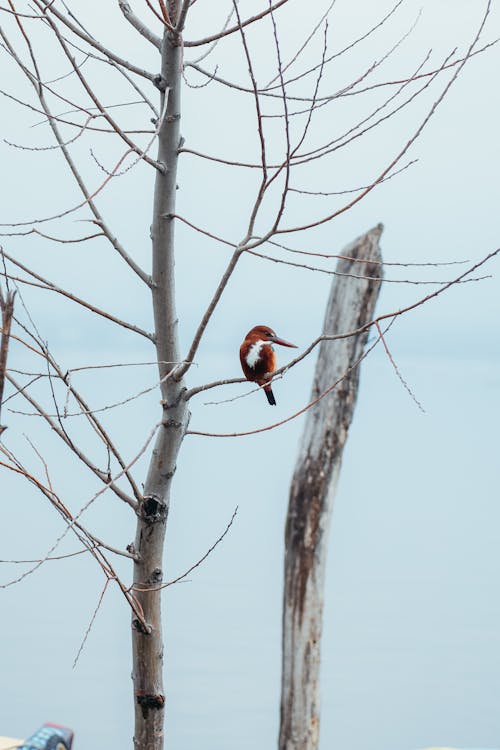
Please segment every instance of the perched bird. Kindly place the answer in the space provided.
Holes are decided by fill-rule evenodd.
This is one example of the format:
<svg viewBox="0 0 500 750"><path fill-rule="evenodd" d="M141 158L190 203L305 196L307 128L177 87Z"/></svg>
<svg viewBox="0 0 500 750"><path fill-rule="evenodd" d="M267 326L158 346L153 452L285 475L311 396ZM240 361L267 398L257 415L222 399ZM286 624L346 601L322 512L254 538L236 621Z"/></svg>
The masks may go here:
<svg viewBox="0 0 500 750"><path fill-rule="evenodd" d="M272 344L296 348L296 346L280 338L267 326L259 325L249 331L240 347L240 361L245 377L250 381L255 382L259 385L264 387L265 394L270 405L275 405L276 401L269 381L276 369L276 356Z"/></svg>

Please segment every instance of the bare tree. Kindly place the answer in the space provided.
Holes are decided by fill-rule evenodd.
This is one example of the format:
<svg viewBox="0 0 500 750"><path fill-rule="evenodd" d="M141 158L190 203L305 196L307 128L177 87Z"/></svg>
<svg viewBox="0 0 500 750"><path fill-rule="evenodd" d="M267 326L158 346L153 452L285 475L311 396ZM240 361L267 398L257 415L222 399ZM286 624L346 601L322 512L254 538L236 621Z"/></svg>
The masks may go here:
<svg viewBox="0 0 500 750"><path fill-rule="evenodd" d="M179 451L186 434L233 438L275 428L307 411L336 385L353 378L351 361L335 383L286 418L252 430L235 429L227 433L188 429L191 399L204 391L245 383L244 378L227 378L190 387L187 380L215 312L242 258L258 263L277 263L311 272L373 280L363 262L334 270L328 262L337 255L319 251L311 233L353 207L377 187L413 164L406 157L468 61L489 46L481 41L490 8L489 1L467 48L435 63L429 52L398 80L374 80L390 56L397 54L411 30L339 89L333 86L330 67L390 23L403 2L399 0L379 21L341 49L332 49L327 25L334 1L313 23L294 50L284 40L285 13L297 13L290 0L279 0L248 10L234 0L220 19L221 8L212 8L204 34L190 36L190 21L196 29L197 0L146 0L146 21L126 2L115 3L124 23L150 47L139 62L107 41L103 24L96 36L69 3L38 0L26 5L7 0L0 33L5 62L16 84L0 92L52 136L50 145L11 144L22 159L26 151L33 161L51 151L56 165L62 161L81 194L76 203L50 208L41 217L32 206L22 205L22 218L2 222L4 275L23 297L23 314L14 318L17 358L33 366L11 367L5 376L10 386L9 400L22 401L102 485L77 511L54 490L49 465L38 449L43 468L41 476L6 443L2 445L2 467L31 484L46 497L66 523L66 529L43 558L6 586L19 582L53 555L63 536L71 532L104 573L105 583L95 614L110 583L118 587L132 613L135 750L162 748L165 702L163 683L162 589L175 582L162 580L165 531ZM126 458L106 420L109 409L134 401L134 395L98 409L73 381L74 371L61 364L38 329L39 307L27 290L49 292L87 311L95 320L147 342L153 349L159 377L150 389L161 396L161 411L149 434L139 440L132 458ZM124 313L113 313L89 291L80 295L50 278L42 260L25 262L15 243L19 241L85 248L76 256L82 269L93 241L104 241L152 302L153 331L127 319L127 300L122 300ZM186 350L179 347L177 301L174 283L175 227L180 225L231 252ZM328 192L304 187L319 178L317 168L343 149L350 149L437 86L424 115L381 168L370 169L367 181L360 187ZM245 132L251 118L254 139L245 152L233 156L224 150L224 135L220 152L203 151L184 139L181 127L181 90L184 84L190 101L210 90L229 98L231 117L242 114L237 126ZM247 174L253 193L237 238L226 236L225 209L205 224L199 206L184 199L185 214L177 208L178 164L181 159L195 159L203 179L230 184L233 169ZM131 171L137 181L136 197L145 181L154 181L151 229L151 272L142 266L142 249L130 250L106 216L107 199L121 177L130 179ZM104 492L126 504L136 522L135 542L118 548L97 537L82 520L83 513ZM364 104L348 125L325 138L317 124L333 104L348 102L351 97ZM410 305L381 316L389 321L470 277L493 253L451 280L436 282L436 290ZM332 338L327 332L312 338L303 352L273 375L279 377ZM75 216L91 224L91 230L75 237L65 224ZM113 559L127 557L133 568L133 582L124 581ZM135 465L147 454L150 463L142 486ZM352 342L383 318L368 321L363 331L343 331ZM327 208L309 207L310 195L328 197ZM215 53L234 75L205 61ZM76 417L85 419L93 439L83 436ZM123 97L119 104L107 104L110 90ZM3 334L8 341L10 318L3 319ZM228 116L212 111L223 129ZM209 552L228 532L234 517ZM300 247L292 247L294 237L300 237ZM104 142L106 157L97 156Z"/></svg>

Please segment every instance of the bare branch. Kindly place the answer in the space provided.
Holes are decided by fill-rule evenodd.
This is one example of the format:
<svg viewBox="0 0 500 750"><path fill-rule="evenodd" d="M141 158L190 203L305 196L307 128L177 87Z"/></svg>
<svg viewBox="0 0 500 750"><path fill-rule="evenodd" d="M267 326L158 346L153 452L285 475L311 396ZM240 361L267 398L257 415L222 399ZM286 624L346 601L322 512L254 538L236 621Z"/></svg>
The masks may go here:
<svg viewBox="0 0 500 750"><path fill-rule="evenodd" d="M313 340L309 346L299 355L288 363L275 371L272 380L280 376L303 360L323 341L333 341L356 336L374 326L378 327L382 321L389 320L391 325L399 317L425 304L450 288L462 282L472 273L495 257L500 254L500 247L470 267L456 278L446 283L441 287L409 305L398 310L380 315L375 319L355 330L335 335L322 335ZM312 402L303 408L284 420L266 427L253 430L242 433L214 433L195 431L188 431L187 434L215 437L236 437L254 434L272 429L294 419L317 402ZM244 378L215 381L211 383L191 389L185 393L184 398L190 398L200 392L227 384L247 382ZM326 392L319 397L324 397ZM335 382L334 387L339 384Z"/></svg>
<svg viewBox="0 0 500 750"><path fill-rule="evenodd" d="M3 252L4 257L14 265L22 270L33 278L40 282L40 284L35 284L16 277L16 280L22 283L28 283L39 288L55 292L78 304L96 314L107 319L152 341L153 341L153 334L147 332L140 328L98 308L85 300L65 290L38 274L22 263L7 253ZM3 275L1 271L0 275Z"/></svg>
<svg viewBox="0 0 500 750"><path fill-rule="evenodd" d="M204 314L196 332L193 341L183 364L177 367L174 372L174 379L180 380L193 362L202 337L216 307L243 251L243 248L237 248L234 252L212 298L207 309Z"/></svg>
<svg viewBox="0 0 500 750"><path fill-rule="evenodd" d="M74 412L69 412L67 408L64 409L64 418L71 418L81 416L95 416L96 414L104 412L132 402L145 395L157 389L170 375L170 373L163 377L163 381L156 381L153 385L143 389L132 395L120 400L98 408L91 408L83 405L83 400L75 395L76 394L71 387L68 372L64 377L58 369L58 375L68 386L68 393L72 393L76 399L82 406L81 410ZM37 412L26 412L10 408L10 412L20 414L24 416L42 416ZM48 416L54 418L59 415L48 413ZM179 365L183 363L167 363ZM156 365L159 363L153 363Z"/></svg>
<svg viewBox="0 0 500 750"><path fill-rule="evenodd" d="M303 407L289 416L283 419L266 426L242 432L224 433L215 433L187 430L186 435L196 435L200 436L225 438L230 437L243 437L269 431L281 426L295 419L305 413L340 385L359 365L374 348L380 339L378 337L373 344L369 347L363 353L344 374L315 398L309 402ZM335 337L327 337L327 340L331 340ZM351 332L350 336L355 335Z"/></svg>
<svg viewBox="0 0 500 750"><path fill-rule="evenodd" d="M407 155L467 62L480 51L479 41L492 4L489 0L480 29L460 61L453 51L438 68L430 51L396 74L387 71L413 28L380 47L351 76L350 53L387 26L405 0L391 0L384 16L369 26L360 18L357 31L341 50L328 33L328 18L336 11L336 0L327 0L315 8L315 20L307 7L299 20L300 34L290 36L280 22L288 10L292 24L295 5L285 0L258 1L247 18L241 0L229 0L230 13L214 4L207 17L219 31L184 42L188 16L198 0L144 0L136 16L133 0L118 0L109 4L120 24L138 41L137 33L160 52L159 75L144 70L108 49L86 29L72 11L70 0L33 0L26 6L34 15L17 13L18 0L4 0L12 42L0 28L0 48L30 84L27 100L1 90L2 95L30 110L36 128L50 126L54 140L43 137L32 147L24 136L10 136L14 148L63 156L80 192L47 209L35 207L30 213L54 213L41 219L0 225L0 233L72 245L103 236L150 292L155 326L153 334L92 305L93 289L80 298L41 275L11 249L0 272L13 289L19 283L10 339L21 343L18 369L0 367L0 407L5 377L9 383L2 409L31 416L31 426L57 434L62 452L97 476L99 493L83 498L74 511L57 494L57 475L34 444L29 441L43 466L33 469L0 443L0 465L43 494L64 522L63 531L45 556L28 563L31 568L6 586L24 579L48 560L67 557L53 553L66 535L73 534L85 553L90 553L104 575L97 601L76 656L77 663L111 584L117 585L132 613L132 647L136 750L163 750L162 589L187 579L228 535L238 510L206 553L181 574L163 584L165 540L172 484L185 434L232 438L270 431L308 412L336 388L339 402L361 361L381 342L397 377L418 405L390 349L387 331L400 317L457 285L477 281L474 271L500 253L500 248L458 270L415 272L414 268L445 266L441 263L375 262L370 270L354 263L350 269L331 270L329 259L344 256L320 251L334 246L327 233L309 233L310 242L279 243L279 235L315 229L350 209L381 184L414 164ZM266 275L272 262L298 270L308 279L305 271L379 282L385 266L412 267L412 271L393 271L389 284L436 284L429 295L417 290L415 302L370 319L376 313L354 314L348 325L326 324L320 337L306 336L304 350L270 377L277 380L310 355L321 342L363 340L359 348L316 387L309 403L295 404L274 424L233 425L228 432L188 430L192 396L225 385L228 402L255 393L245 378L227 378L187 388L184 380L229 290L244 252L254 271ZM145 373L147 388L131 387L121 394L123 370L110 370L112 381L120 386L110 398L82 396L90 382L73 374L95 369L93 380L102 380L102 368L127 367L129 356L108 354L111 364L71 361L69 370L59 364L28 311L17 316L25 286L34 286L34 298L42 298L37 289L53 291L64 314L63 297L105 320L141 336L154 344L158 377ZM210 169L208 162L239 168L243 180L238 212L245 209L243 231L235 233L195 202L177 212L179 154L188 152L208 163L186 165ZM179 345L179 308L175 287L176 231L191 241L213 239L228 254L182 354ZM197 89L214 82L246 106L228 105L232 115L250 118L251 134L231 120L235 138L225 138L223 126L214 129L220 143L214 155L183 147L181 98L184 72ZM127 181L115 181L142 161L155 168L152 221L141 222L146 191L140 185L135 216L151 239L151 276L138 264L133 243L129 252L117 240L98 207ZM423 100L425 107L406 134L375 170L359 178L360 187L343 190L335 157L346 147L356 160L356 144L369 145L371 132L381 133ZM121 434L114 435L103 413L131 402L153 389L158 390L158 423L138 455L129 463L121 451ZM135 511L136 539L123 550L108 544L85 528L83 514L108 489ZM214 51L225 52L225 39L239 48L237 65L231 55L202 69L199 63ZM133 561L133 580L122 582L111 564L113 553ZM224 115L209 97L219 89L213 86L199 93L214 116ZM60 219L70 216L92 223L79 232ZM136 479L135 463L147 452L147 468L141 482ZM199 48L196 62L184 62L185 47ZM59 57L47 60L44 46L47 39ZM109 80L119 100L101 95ZM51 234L43 232L45 221L61 220ZM117 157L104 134L122 145ZM240 138L243 151L225 159ZM274 45L274 70L269 70L269 44ZM321 114L327 127L315 127ZM131 86L138 95L121 94ZM351 102L346 96L367 95ZM178 221L199 234L186 232Z"/></svg>
<svg viewBox="0 0 500 750"><path fill-rule="evenodd" d="M327 197L330 197L336 195L343 195L351 193L357 193L368 188L370 186L365 184L366 185L359 186L355 188L351 188L338 191L313 191L300 188L289 187L290 192L295 192L304 195ZM381 180L379 184L386 182L402 173L418 162L418 159L413 159L400 168L389 174Z"/></svg>
<svg viewBox="0 0 500 750"><path fill-rule="evenodd" d="M403 148L370 186L348 204L324 217L300 226L291 227L277 230L277 234L284 233L299 232L329 222L334 218L343 213L349 209L361 200L388 174L402 158L420 135L455 81L466 63L469 59L471 53L478 41L490 12L491 0L488 0L487 6L479 27L473 39L463 60L454 72L453 75L431 107L423 121Z"/></svg>
<svg viewBox="0 0 500 750"><path fill-rule="evenodd" d="M164 1L165 0L158 0L162 14L165 25L172 30L174 29L170 16L169 12Z"/></svg>
<svg viewBox="0 0 500 750"><path fill-rule="evenodd" d="M291 144L290 125L288 113L288 104L282 68L281 54L276 23L274 13L270 14L277 59L277 65L280 82L282 96L284 123L285 157L283 164L266 183L265 190L267 191L274 180L279 176L283 169L285 171L283 188L280 201L272 227L271 234L276 230L284 213L289 187L292 152ZM309 115L300 141L296 148L297 150L305 137L310 121L310 115ZM317 86L318 88L321 74L318 78ZM325 32L325 44L326 42L326 30Z"/></svg>
<svg viewBox="0 0 500 750"><path fill-rule="evenodd" d="M161 38L152 32L133 12L128 2L124 0L119 0L118 4L125 18L138 32L159 50L161 49Z"/></svg>
<svg viewBox="0 0 500 750"><path fill-rule="evenodd" d="M388 346L384 335L381 330L379 323L377 321L376 326L379 336L389 360L399 380L414 402L421 411L425 414L425 410L402 375L398 367Z"/></svg>
<svg viewBox="0 0 500 750"><path fill-rule="evenodd" d="M155 588L155 590L160 590L180 582L186 578L190 573L201 565L210 555L214 550L222 541L229 531L234 521L238 511L238 506L236 506L231 518L223 532L211 546L203 556L186 571L182 574L171 580ZM142 588L140 581L131 587L131 590L140 591L150 591L152 587Z"/></svg>
<svg viewBox="0 0 500 750"><path fill-rule="evenodd" d="M392 94L380 104L375 107L371 112L340 135L316 148L309 151L297 154L295 164L303 164L318 158L322 159L326 155L331 154L356 140L391 118L410 104L424 92L445 68L446 62L452 57L454 53L449 54L434 76L428 79L424 84L386 114L381 116L376 121L369 123L376 115L384 110L417 78L418 74L430 57L430 52L428 52L413 74Z"/></svg>
<svg viewBox="0 0 500 750"><path fill-rule="evenodd" d="M499 42L499 38L494 40L484 45L480 48L471 52L464 57L460 57L454 60L446 62L444 65L426 72L421 73L415 76L413 80L418 80L429 77L433 77L437 73L450 69L462 63L468 58L472 58L484 52ZM339 96L354 96L361 95L369 91L389 86L398 86L406 82L410 82L412 77L400 79L375 83L369 86L352 91L347 91L344 93L339 93Z"/></svg>
<svg viewBox="0 0 500 750"><path fill-rule="evenodd" d="M52 553L71 530L92 555L106 576L116 581L121 591L131 608L143 627L147 630L148 626L144 619L143 612L137 599L132 595L116 574L111 564L107 559L102 550L87 539L89 533L78 523L78 519L89 506L104 492L105 488L96 493L80 510L74 517L52 490L46 487L31 474L10 454L0 445L0 450L12 460L13 464L0 463L4 467L19 474L37 487L49 500L58 511L66 523L66 528L53 544L45 557L37 561L37 564L16 578L0 585L0 589L5 589L20 582L40 568L50 557ZM130 468L146 449L154 435L158 426L157 425L148 439L145 445L127 468ZM119 479L120 474L114 478Z"/></svg>
<svg viewBox="0 0 500 750"><path fill-rule="evenodd" d="M33 112L45 116L41 122L35 124L33 127L52 121L58 123L81 129L81 123L66 119L63 115L55 115L51 114L49 118L45 111L31 104L30 102L24 101L1 89L0 94L6 98ZM111 128L100 128L89 125L88 124L86 130L95 132L115 135L115 131ZM150 134L154 132L153 128L148 130L141 129L124 130L124 132L131 134ZM88 111L81 109L71 110L73 112L84 112L88 115ZM96 114L96 118L102 116Z"/></svg>
<svg viewBox="0 0 500 750"><path fill-rule="evenodd" d="M98 110L110 125L128 146L132 150L136 153L147 163L155 168L162 170L163 166L156 161L147 156L125 133L102 105L92 88L87 81L80 68L77 64L57 26L49 17L48 21L66 56L85 90L98 109ZM43 2L43 0L34 0L35 3Z"/></svg>
<svg viewBox="0 0 500 750"><path fill-rule="evenodd" d="M387 176L401 159L420 134L441 101L458 75L469 56L465 56L463 64L458 67L453 76L436 101L417 131L396 158L391 162L371 185L345 206L330 214L306 225L285 229L279 229L275 226L265 237L260 239L253 245L249 244L245 247L240 247L233 255L223 277L195 335L191 348L186 357L186 364L177 369L181 377L189 367L189 362L194 355L197 349L204 331L243 250L250 250L257 245L268 239L274 234L288 233L311 228L327 222L350 208L358 202ZM265 184L260 190L252 213L251 226L255 220L256 214L266 188ZM469 50L471 50L479 37L489 11L489 3L481 26ZM255 90L255 95L258 103L257 87L250 67L250 72ZM263 144L263 132L260 128L260 112L258 108L259 131L261 135L261 141ZM249 56L248 50L245 44L247 60ZM243 30L242 33L243 40L245 45Z"/></svg>
<svg viewBox="0 0 500 750"><path fill-rule="evenodd" d="M90 240L106 236L103 232L99 232L79 238L62 238L42 232L36 228L32 228L25 231L0 232L0 236L7 237L12 237L23 236L28 237L32 235L36 235L52 242L63 244L73 244L90 241Z"/></svg>
<svg viewBox="0 0 500 750"><path fill-rule="evenodd" d="M205 330L212 315L247 243L252 235L256 219L267 188L267 172L265 139L257 85L250 53L243 28L236 0L233 0L233 6L238 21L243 46L254 93L257 121L257 125L261 150L261 162L262 178L250 216L246 237L235 250L218 285L214 295L199 325L188 353L185 359L185 363L176 369L174 376L176 380L182 378L189 368L193 360ZM271 6L266 13L271 13L276 6ZM277 222L282 213L278 211ZM281 204L284 209L284 197Z"/></svg>
<svg viewBox="0 0 500 750"><path fill-rule="evenodd" d="M113 61L109 59L108 64L110 65L121 74L141 97L143 101L151 110L156 118L159 118L159 114L156 107L151 100L142 89L127 72L127 71L123 69ZM133 132L126 130L124 132L128 133ZM98 59L96 55L94 59Z"/></svg>
<svg viewBox="0 0 500 750"><path fill-rule="evenodd" d="M237 4L237 0L233 0L233 7L238 20L240 33L253 90L257 121L257 126L260 143L262 178L261 183L250 219L247 235L250 236L253 232L253 228L258 210L265 192L265 184L267 180L266 147L258 88L254 71L252 60L240 16Z"/></svg>
<svg viewBox="0 0 500 750"><path fill-rule="evenodd" d="M326 58L322 64L320 63L310 68L309 69L293 78L287 80L286 85L293 83L301 79L305 76L311 74L317 70L323 65L329 63L335 59L340 57L367 39L376 31L382 27L396 12L405 0L398 0L395 4L382 19L372 26L363 34L359 36L339 51ZM278 88L279 84L275 87ZM331 7L327 10L329 11ZM417 18L418 19L420 12Z"/></svg>
<svg viewBox="0 0 500 750"><path fill-rule="evenodd" d="M206 384L194 387L186 391L184 395L184 400L189 400L193 396L201 392L217 387L234 384L245 383L249 382L244 377L240 377L238 378L233 378L215 381L211 383Z"/></svg>
<svg viewBox="0 0 500 750"><path fill-rule="evenodd" d="M335 4L336 0L331 0L329 7L327 9L319 19L310 33L301 44L301 45L295 54L291 58L289 62L281 67L279 73L270 80L265 89L269 90L272 84L276 82L280 76L283 76L287 69L293 65L299 58L301 54L314 37L320 28L323 22L327 20L332 9ZM287 85L290 81L286 81Z"/></svg>
<svg viewBox="0 0 500 750"><path fill-rule="evenodd" d="M114 62L135 74L154 82L156 78L156 75L138 67L126 60L118 56L99 42L92 36L83 31L65 17L55 6L52 0L39 0L40 5L44 8L44 14L47 18L49 13L52 14L76 35Z"/></svg>
<svg viewBox="0 0 500 750"><path fill-rule="evenodd" d="M151 1L152 0L145 0L146 4L151 11L164 27L171 31L173 30L172 24L166 20L166 18L157 11Z"/></svg>
<svg viewBox="0 0 500 750"><path fill-rule="evenodd" d="M239 20L238 24L215 34L196 41L184 41L184 47L195 47L211 43L236 32L249 25L263 18L288 2L288 0L280 0L274 4L271 5L265 10L243 21Z"/></svg>
<svg viewBox="0 0 500 750"><path fill-rule="evenodd" d="M60 145L62 153L85 199L83 205L88 204L95 218L95 222L101 229L113 247L138 276L147 284L151 284L148 276L125 250L121 244L111 231L104 220L87 188L75 163L64 143L55 119L52 115L44 96L43 91L31 74L24 67L0 28L0 34L6 43L11 53L18 63L30 82L34 87L38 94L40 103L55 137L56 141ZM39 223L35 221L33 222L25 222L24 224ZM23 225L21 221L17 226Z"/></svg>
<svg viewBox="0 0 500 750"><path fill-rule="evenodd" d="M37 335L28 331L24 325L20 324L21 326L35 342L39 346L41 354L45 359L47 366L47 375L56 411L55 417L69 445L74 445L63 425L52 382L51 367L56 374L57 378L67 386L65 413L70 394L80 407L90 426L105 446L108 454L108 464L106 476L109 480L111 473L109 458L112 454L124 472L129 483L136 501L140 502L142 495L136 483L131 474L127 469L126 464L107 431L83 398L70 381L70 375L69 371L65 373L50 352L47 344L43 342L21 296L20 298L22 303ZM22 388L24 392L30 384ZM127 500L128 495L121 498ZM46 411L45 415L51 417ZM99 544L101 540L95 539Z"/></svg>
<svg viewBox="0 0 500 750"><path fill-rule="evenodd" d="M99 597L97 605L94 610L88 626L84 634L83 638L72 665L73 669L75 668L80 656L82 652L95 620L102 603L109 584L112 578L107 575L105 584L103 588Z"/></svg>
<svg viewBox="0 0 500 750"><path fill-rule="evenodd" d="M214 40L208 49L204 51L201 55L190 63L187 63L190 65L199 63L203 60L207 58L216 47L220 40ZM228 27L230 21L234 14L234 7L231 7L230 11L223 25L222 30L225 31Z"/></svg>
<svg viewBox="0 0 500 750"><path fill-rule="evenodd" d="M134 458L128 463L125 469L120 471L111 479L82 506L77 514L73 516L51 489L45 486L16 461L14 465L0 462L2 466L21 475L43 492L57 509L61 511L67 525L65 529L52 545L44 558L37 561L36 566L25 572L16 579L0 586L0 588L6 588L19 582L37 570L52 554L66 536L70 530L74 531L81 516L107 489L112 489L112 485L123 476L125 472L130 470L146 451L161 424L157 424L150 433L146 441ZM93 547L88 549L94 556L98 549ZM113 572L113 576L119 580L112 570L111 566L107 563L108 569ZM3 452L13 458L4 448L0 447ZM100 555L104 558L100 550Z"/></svg>
<svg viewBox="0 0 500 750"><path fill-rule="evenodd" d="M118 486L113 482L109 480L108 473L98 468L68 436L58 425L53 418L49 417L44 408L29 394L20 385L11 375L7 374L7 379L20 393L38 412L52 429L80 460L108 487L122 500L131 506L135 510L136 506L136 502ZM123 470L120 474L124 473Z"/></svg>
<svg viewBox="0 0 500 750"><path fill-rule="evenodd" d="M53 486L50 477L47 463L32 441L27 437L26 439L37 455L42 463L44 468L48 486L53 496L49 497L50 500L60 513L62 509L62 517L67 517L74 521L75 527L83 533L92 543L95 548L104 548L113 553L130 559L137 560L137 556L130 553L130 552L118 549L106 543L88 530L79 522L73 519L66 506L63 505L60 499L54 500L56 493L54 493ZM131 482L133 488L136 489L132 479L129 472L125 473ZM120 460L120 466L125 469L125 464ZM92 547L87 547L86 551L92 551ZM18 467L23 468L21 464L17 461ZM139 496L136 490L136 496L139 500ZM9 453L10 457L13 458L13 454ZM38 560L31 562L39 562Z"/></svg>
<svg viewBox="0 0 500 750"><path fill-rule="evenodd" d="M187 15L191 2L191 0L183 0L181 8L175 27L176 33L181 33L184 29L186 19Z"/></svg>
<svg viewBox="0 0 500 750"><path fill-rule="evenodd" d="M410 267L444 267L458 265L464 265L471 262L469 258L464 260L444 261L424 261L420 262L384 261L371 261L381 266ZM335 254L304 250L300 249L292 248L274 240L268 239L267 243L280 248L294 254L310 256L327 259L347 259L347 256L340 254ZM355 262L362 262L361 260L355 259L349 259Z"/></svg>
<svg viewBox="0 0 500 750"><path fill-rule="evenodd" d="M246 253L255 257L275 263L309 271L333 276L348 277L358 279L363 279L368 277L362 274L347 273L343 273L336 270L324 268L317 266L312 266L302 263L297 263L284 259L271 256L251 250L247 249ZM427 279L388 279L384 277L377 277L370 274L369 278L391 284L400 284L420 286L425 285L431 285L436 286L449 284L447 280ZM463 280L455 283L459 284L481 281L492 277L488 275Z"/></svg>
<svg viewBox="0 0 500 750"><path fill-rule="evenodd" d="M46 558L46 562L63 560L82 555L86 553L88 549L85 549L74 552ZM0 564L31 564L40 562L40 559L0 559Z"/></svg>

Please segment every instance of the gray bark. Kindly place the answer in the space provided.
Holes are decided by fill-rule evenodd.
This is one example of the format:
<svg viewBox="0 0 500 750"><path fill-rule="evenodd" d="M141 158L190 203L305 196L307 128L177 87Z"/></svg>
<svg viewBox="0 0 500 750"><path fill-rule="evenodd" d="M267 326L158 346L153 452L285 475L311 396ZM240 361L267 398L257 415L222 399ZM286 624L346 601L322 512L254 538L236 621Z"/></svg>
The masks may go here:
<svg viewBox="0 0 500 750"><path fill-rule="evenodd" d="M135 546L138 559L134 566L134 593L143 612L147 628L135 617L132 621L134 701L135 705L135 725L134 742L136 750L160 750L163 746L163 732L165 701L163 685L163 648L161 608L162 559L172 480L176 467L176 460L189 418L186 401L182 397L185 390L182 380L176 380L172 374L179 357L174 281L174 222L178 152L180 136L180 96L182 57L181 35L167 31L163 39L161 78L158 84L162 92L160 110L164 115L159 133L158 161L165 166L164 172L157 171L151 232L153 260L152 291L155 325L155 339L161 380L163 420L156 439L144 488L144 495L139 505Z"/></svg>
<svg viewBox="0 0 500 750"><path fill-rule="evenodd" d="M0 288L0 302L1 320L2 328L0 336L0 415L3 398L3 394L7 370L7 359L11 327L14 311L14 302L15 292L7 291L4 297ZM6 428L0 424L0 436Z"/></svg>
<svg viewBox="0 0 500 750"><path fill-rule="evenodd" d="M363 354L368 334L367 330L357 335L332 341L321 341L312 390L311 402L338 380L339 384L308 411L297 462L291 485L285 535L285 569L283 613L281 718L279 744L280 750L317 750L319 738L319 678L324 580L329 526L344 448L357 397L359 378L359 359ZM324 323L324 335L335 335L354 331L372 320L381 282L372 278L353 278L349 276L336 276L332 286ZM337 265L337 273L381 278L383 267L373 262L381 260L379 241L383 229L380 224L344 249L342 255L352 259L340 259Z"/></svg>

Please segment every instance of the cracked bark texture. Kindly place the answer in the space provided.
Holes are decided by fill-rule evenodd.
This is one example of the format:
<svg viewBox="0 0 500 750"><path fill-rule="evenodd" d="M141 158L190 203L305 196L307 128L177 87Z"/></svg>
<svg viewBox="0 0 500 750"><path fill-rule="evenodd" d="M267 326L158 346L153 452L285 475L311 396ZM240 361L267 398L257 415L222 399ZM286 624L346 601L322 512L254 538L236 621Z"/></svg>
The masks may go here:
<svg viewBox="0 0 500 750"><path fill-rule="evenodd" d="M328 532L341 465L343 450L353 415L359 386L359 359L363 353L368 335L367 330L361 334L334 341L321 341L311 395L311 401L346 374L338 385L308 411L297 462L291 485L285 533L285 563L282 642L282 684L279 750L317 750L319 739L319 678L325 567L327 552ZM354 331L373 319L381 282L382 270L379 242L383 227L378 225L343 250L336 269L339 274L352 274L334 277L326 312L323 333L333 335ZM369 277L355 279L351 275Z"/></svg>

